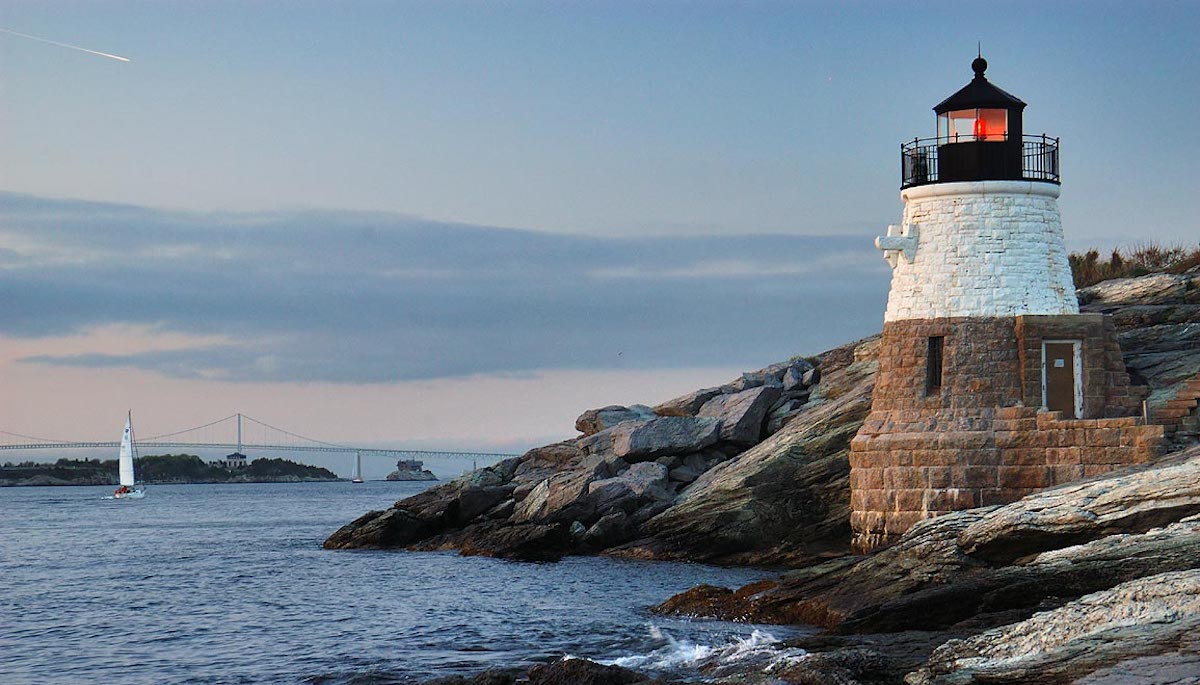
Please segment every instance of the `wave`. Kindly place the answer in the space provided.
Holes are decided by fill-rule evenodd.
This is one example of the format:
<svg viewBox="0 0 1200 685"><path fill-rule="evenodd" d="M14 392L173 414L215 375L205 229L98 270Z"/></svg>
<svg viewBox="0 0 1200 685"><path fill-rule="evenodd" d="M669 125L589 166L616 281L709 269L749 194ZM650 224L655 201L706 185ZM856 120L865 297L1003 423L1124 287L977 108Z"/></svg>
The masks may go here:
<svg viewBox="0 0 1200 685"><path fill-rule="evenodd" d="M804 649L785 646L783 642L765 630L755 629L748 635L734 636L728 642L706 645L686 639L676 639L656 625L650 624L648 628L651 639L662 644L648 653L623 656L597 662L607 665L614 665L641 671L662 672L699 671L716 673L734 665L743 668L748 665L757 665L766 673L801 660L808 654Z"/></svg>

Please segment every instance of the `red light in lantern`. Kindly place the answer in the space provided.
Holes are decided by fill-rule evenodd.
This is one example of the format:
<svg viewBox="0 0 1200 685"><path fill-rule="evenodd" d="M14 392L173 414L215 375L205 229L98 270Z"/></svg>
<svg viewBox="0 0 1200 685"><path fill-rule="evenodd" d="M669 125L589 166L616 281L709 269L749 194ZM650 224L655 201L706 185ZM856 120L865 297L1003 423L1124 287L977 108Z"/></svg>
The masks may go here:
<svg viewBox="0 0 1200 685"><path fill-rule="evenodd" d="M974 122L974 137L978 140L985 140L987 136L985 120L982 118L976 118Z"/></svg>

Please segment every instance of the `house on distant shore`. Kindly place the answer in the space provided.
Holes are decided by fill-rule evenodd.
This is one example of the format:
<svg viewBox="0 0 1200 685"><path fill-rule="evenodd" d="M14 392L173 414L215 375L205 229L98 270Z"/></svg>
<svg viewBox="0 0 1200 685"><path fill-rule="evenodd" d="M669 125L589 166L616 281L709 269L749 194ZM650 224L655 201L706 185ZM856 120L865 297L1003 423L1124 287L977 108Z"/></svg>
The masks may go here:
<svg viewBox="0 0 1200 685"><path fill-rule="evenodd" d="M233 471L245 468L248 464L248 460L247 456L239 452L233 452L222 459L214 460L209 462L211 466L222 468Z"/></svg>

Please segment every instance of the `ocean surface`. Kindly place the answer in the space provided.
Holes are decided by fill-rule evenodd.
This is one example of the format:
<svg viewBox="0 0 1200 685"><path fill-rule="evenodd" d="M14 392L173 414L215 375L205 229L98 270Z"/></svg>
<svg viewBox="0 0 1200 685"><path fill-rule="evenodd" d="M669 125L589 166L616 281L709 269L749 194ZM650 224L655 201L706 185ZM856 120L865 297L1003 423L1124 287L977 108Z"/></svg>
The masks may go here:
<svg viewBox="0 0 1200 685"><path fill-rule="evenodd" d="M0 683L94 683L151 684L300 683L325 684L411 683L438 676L474 673L493 666L508 667L573 655L664 673L687 673L701 665L770 653L771 658L792 658L775 643L791 634L784 628L670 619L650 615L645 608L699 583L736 586L772 575L766 571L593 558L570 558L558 563L533 564L439 553L322 550L321 543L332 531L369 510L379 509L427 487L429 483L337 483L150 486L145 500L102 500L112 486L0 488Z"/></svg>

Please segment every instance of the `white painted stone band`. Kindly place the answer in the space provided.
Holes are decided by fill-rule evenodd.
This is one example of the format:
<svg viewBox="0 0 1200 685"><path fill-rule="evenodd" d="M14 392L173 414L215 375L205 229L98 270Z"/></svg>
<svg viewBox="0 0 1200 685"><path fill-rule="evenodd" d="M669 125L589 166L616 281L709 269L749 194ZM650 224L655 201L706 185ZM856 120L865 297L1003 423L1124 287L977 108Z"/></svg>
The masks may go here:
<svg viewBox="0 0 1200 685"><path fill-rule="evenodd" d="M908 188L901 191L901 198L905 201L955 195L965 195L969 194L984 196L1000 194L1032 195L1056 198L1060 196L1060 185L1052 183L1035 181L970 181L961 182L938 183Z"/></svg>
<svg viewBox="0 0 1200 685"><path fill-rule="evenodd" d="M893 275L885 321L977 316L1009 317L1024 314L1078 314L1078 306L1065 249L1057 201L1059 185L1025 181L983 181L934 184L906 189L900 193L905 205L902 225L920 226L915 251L893 262Z"/></svg>

